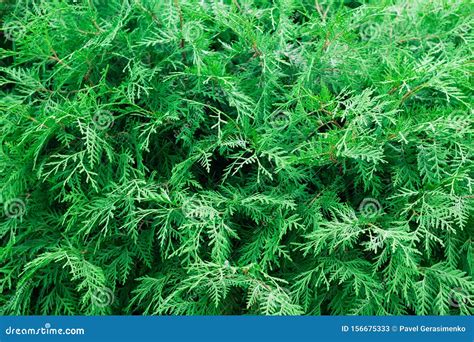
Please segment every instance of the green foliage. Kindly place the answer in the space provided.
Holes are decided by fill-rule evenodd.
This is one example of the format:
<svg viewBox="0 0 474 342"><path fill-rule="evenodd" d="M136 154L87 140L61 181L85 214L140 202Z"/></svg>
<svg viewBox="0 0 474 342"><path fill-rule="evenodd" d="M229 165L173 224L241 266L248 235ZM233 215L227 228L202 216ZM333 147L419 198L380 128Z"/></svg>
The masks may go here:
<svg viewBox="0 0 474 342"><path fill-rule="evenodd" d="M147 314L219 315L223 314L310 315L418 315L473 314L474 297L474 158L472 96L473 17L470 0L383 0L373 1L239 0L219 1L201 0L21 0L2 3L3 38L0 53L0 194L0 306L2 314Z"/></svg>

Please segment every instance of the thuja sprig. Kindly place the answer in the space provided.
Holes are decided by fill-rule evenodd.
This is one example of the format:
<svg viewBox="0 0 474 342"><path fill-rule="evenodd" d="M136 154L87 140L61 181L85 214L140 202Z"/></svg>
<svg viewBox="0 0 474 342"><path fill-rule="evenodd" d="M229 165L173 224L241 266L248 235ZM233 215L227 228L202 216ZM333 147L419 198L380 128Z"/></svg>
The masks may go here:
<svg viewBox="0 0 474 342"><path fill-rule="evenodd" d="M34 0L0 8L3 26L0 53L0 305L2 314L171 314L204 315L237 314L292 315L306 314L416 315L473 314L474 145L471 84L472 24L469 1L323 1L233 1L128 0L48 1Z"/></svg>

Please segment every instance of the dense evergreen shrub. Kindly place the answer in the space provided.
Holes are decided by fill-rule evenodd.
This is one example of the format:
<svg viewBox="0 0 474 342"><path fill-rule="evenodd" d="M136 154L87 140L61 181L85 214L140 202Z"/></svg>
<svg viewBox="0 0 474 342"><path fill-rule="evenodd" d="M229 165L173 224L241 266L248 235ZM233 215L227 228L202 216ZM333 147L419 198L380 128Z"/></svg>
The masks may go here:
<svg viewBox="0 0 474 342"><path fill-rule="evenodd" d="M474 219L474 116L472 110L472 5L469 0L381 0L377 1L249 0L210 1L180 0L19 0L2 2L2 42L0 65L0 191L0 306L2 314L235 314L296 315L473 314Z"/></svg>

